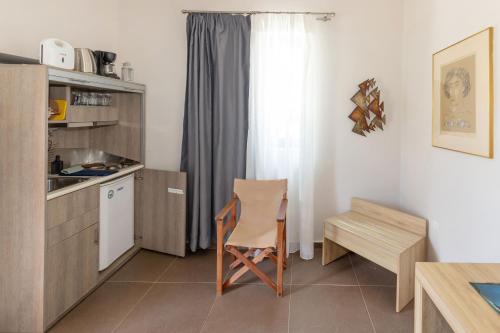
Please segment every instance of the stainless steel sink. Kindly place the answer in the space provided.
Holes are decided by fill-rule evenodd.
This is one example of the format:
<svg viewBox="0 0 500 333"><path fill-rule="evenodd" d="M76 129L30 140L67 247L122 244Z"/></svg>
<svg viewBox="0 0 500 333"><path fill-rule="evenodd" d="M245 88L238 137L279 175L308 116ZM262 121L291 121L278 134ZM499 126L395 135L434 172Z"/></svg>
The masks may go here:
<svg viewBox="0 0 500 333"><path fill-rule="evenodd" d="M50 192L69 186L76 184L81 183L87 180L88 180L88 178L80 177L59 177L55 178L48 178L47 181L47 191Z"/></svg>

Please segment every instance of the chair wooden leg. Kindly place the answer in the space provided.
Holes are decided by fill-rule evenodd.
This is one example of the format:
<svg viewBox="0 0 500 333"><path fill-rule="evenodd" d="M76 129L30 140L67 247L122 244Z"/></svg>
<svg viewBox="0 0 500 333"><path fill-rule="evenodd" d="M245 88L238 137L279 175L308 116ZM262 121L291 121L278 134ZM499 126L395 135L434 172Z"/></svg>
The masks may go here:
<svg viewBox="0 0 500 333"><path fill-rule="evenodd" d="M278 254L277 267L277 295L279 296L283 296L283 281L284 247L284 223L278 223L278 239L277 250Z"/></svg>
<svg viewBox="0 0 500 333"><path fill-rule="evenodd" d="M278 263L278 259L277 259L278 257L272 253L271 254L270 252L269 257L276 265ZM287 267L286 262L286 255L284 255L283 266L284 271Z"/></svg>
<svg viewBox="0 0 500 333"><path fill-rule="evenodd" d="M231 231L232 229L233 231L236 226L237 210L237 209L236 205L233 205L231 209L231 217L229 221ZM237 260L236 256L235 256L231 254L231 259L232 261L231 266L233 266L229 269L232 269L238 265L236 262Z"/></svg>
<svg viewBox="0 0 500 333"><path fill-rule="evenodd" d="M236 268L241 264L242 264L241 260L237 259L234 255L231 254L234 259L234 260L231 264L229 268L231 269L235 269ZM254 250L255 249L249 248L243 255L248 258L250 256L254 254Z"/></svg>
<svg viewBox="0 0 500 333"><path fill-rule="evenodd" d="M224 289L228 287L234 283L242 276L247 272L251 269L250 268L244 265L229 278L224 282L223 287ZM260 254L253 258L252 263L256 264L260 263L265 257L269 255L272 250L270 249L264 249ZM248 258L249 257L244 255L243 253L244 256Z"/></svg>
<svg viewBox="0 0 500 333"><path fill-rule="evenodd" d="M217 227L217 247L216 251L217 256L216 271L216 287L217 295L222 295L223 289L223 241L224 243L223 236L223 228L222 224L218 224Z"/></svg>
<svg viewBox="0 0 500 333"><path fill-rule="evenodd" d="M284 266L285 271L287 267L287 255L288 257L287 248L287 231L286 224L285 222L283 233L283 238L284 254L283 258Z"/></svg>
<svg viewBox="0 0 500 333"><path fill-rule="evenodd" d="M235 248L232 246L227 246L226 249L229 252L233 254L239 259L242 261L245 266L246 266L254 273L265 283L272 288L272 289L277 290L277 286L276 285L269 276L268 276L261 270L257 267L255 263L247 258L240 252Z"/></svg>

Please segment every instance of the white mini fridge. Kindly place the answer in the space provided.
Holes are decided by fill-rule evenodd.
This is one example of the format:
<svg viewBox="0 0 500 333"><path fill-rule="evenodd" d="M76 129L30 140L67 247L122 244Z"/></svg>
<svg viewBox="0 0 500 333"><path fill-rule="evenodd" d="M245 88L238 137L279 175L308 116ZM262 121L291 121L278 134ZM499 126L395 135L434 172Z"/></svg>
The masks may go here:
<svg viewBox="0 0 500 333"><path fill-rule="evenodd" d="M125 252L134 246L134 174L132 174L100 185L100 213L99 236L99 271L104 270Z"/></svg>

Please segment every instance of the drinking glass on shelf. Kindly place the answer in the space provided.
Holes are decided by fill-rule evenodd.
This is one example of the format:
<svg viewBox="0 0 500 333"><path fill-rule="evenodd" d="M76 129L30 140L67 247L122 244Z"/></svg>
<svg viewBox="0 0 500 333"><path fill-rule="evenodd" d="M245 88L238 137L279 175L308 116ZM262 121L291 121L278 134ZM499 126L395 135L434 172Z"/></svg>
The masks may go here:
<svg viewBox="0 0 500 333"><path fill-rule="evenodd" d="M108 106L108 95L107 93L103 93L102 96L102 103L99 105L104 106Z"/></svg>
<svg viewBox="0 0 500 333"><path fill-rule="evenodd" d="M100 93L98 93L96 94L97 98L96 101L96 105L101 106L103 105L104 101L104 94Z"/></svg>
<svg viewBox="0 0 500 333"><path fill-rule="evenodd" d="M88 94L85 92L80 92L80 96L78 105L88 105Z"/></svg>
<svg viewBox="0 0 500 333"><path fill-rule="evenodd" d="M93 92L91 92L90 95L90 105L95 106L97 105L97 93Z"/></svg>

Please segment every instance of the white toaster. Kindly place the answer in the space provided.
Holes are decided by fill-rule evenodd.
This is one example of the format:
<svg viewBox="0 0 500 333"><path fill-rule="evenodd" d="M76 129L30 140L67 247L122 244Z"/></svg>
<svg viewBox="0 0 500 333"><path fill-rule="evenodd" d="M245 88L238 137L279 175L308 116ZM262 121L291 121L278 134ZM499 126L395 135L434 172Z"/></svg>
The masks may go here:
<svg viewBox="0 0 500 333"><path fill-rule="evenodd" d="M73 70L75 62L74 55L74 48L67 42L59 39L53 38L41 40L40 47L40 63L43 64L61 68Z"/></svg>

